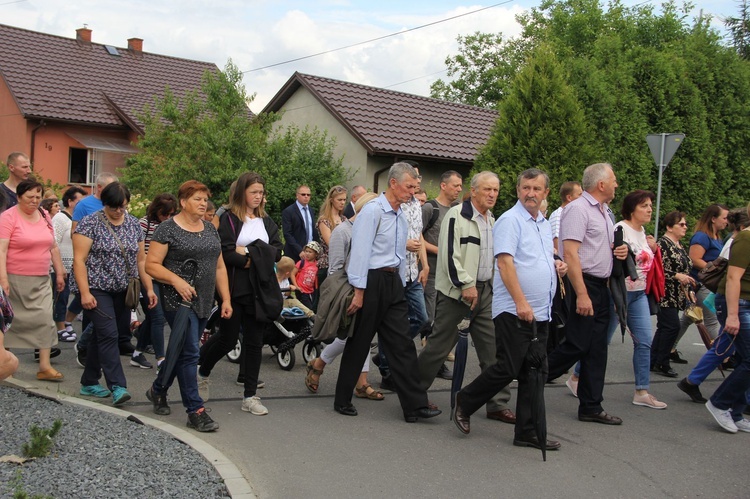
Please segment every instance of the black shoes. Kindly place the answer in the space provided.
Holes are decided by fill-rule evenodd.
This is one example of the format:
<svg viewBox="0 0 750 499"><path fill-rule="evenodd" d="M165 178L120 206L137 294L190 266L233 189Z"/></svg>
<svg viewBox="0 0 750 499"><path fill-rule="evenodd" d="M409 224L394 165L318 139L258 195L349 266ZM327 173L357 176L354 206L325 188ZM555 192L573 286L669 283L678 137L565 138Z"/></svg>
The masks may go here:
<svg viewBox="0 0 750 499"><path fill-rule="evenodd" d="M153 406L153 412L158 415L168 415L172 412L168 404L166 395L158 395L153 392L153 387L151 387L147 390L146 395L147 399L152 402Z"/></svg>
<svg viewBox="0 0 750 499"><path fill-rule="evenodd" d="M578 417L579 421L586 422L595 422L608 425L622 425L622 419L618 417L609 415L604 411L596 414L579 414Z"/></svg>
<svg viewBox="0 0 750 499"><path fill-rule="evenodd" d="M350 402L349 404L343 405L334 404L334 410L339 413L343 415L350 416L357 416L358 414L356 409Z"/></svg>
<svg viewBox="0 0 750 499"><path fill-rule="evenodd" d="M190 413L188 415L187 427L194 429L199 432L211 432L217 430L219 427L218 423L212 420L204 408L202 406L198 411Z"/></svg>
<svg viewBox="0 0 750 499"><path fill-rule="evenodd" d="M675 350L675 351L671 352L669 356L669 360L674 363L681 364L686 364L689 362L680 356L680 352Z"/></svg>
<svg viewBox="0 0 750 499"><path fill-rule="evenodd" d="M523 447L532 447L541 450L541 445L539 440L536 436L532 436L518 437L514 438L513 445ZM551 440L547 439L546 442L546 450L556 450L560 449L561 445L559 441Z"/></svg>
<svg viewBox="0 0 750 499"><path fill-rule="evenodd" d="M651 372L667 377L671 378L675 378L679 376L677 372L668 365L655 365L651 368Z"/></svg>
<svg viewBox="0 0 750 499"><path fill-rule="evenodd" d="M698 385L693 385L688 382L687 378L683 378L678 382L677 387L689 396L693 402L704 404L708 401L703 397Z"/></svg>
<svg viewBox="0 0 750 499"><path fill-rule="evenodd" d="M61 353L61 349L54 347L51 350L50 354L50 358L54 358L60 355ZM34 352L34 360L39 361L39 349L35 349Z"/></svg>
<svg viewBox="0 0 750 499"><path fill-rule="evenodd" d="M390 375L383 377L381 380L380 387L381 389L390 391L395 392L396 390L395 383L394 383L391 375Z"/></svg>
<svg viewBox="0 0 750 499"><path fill-rule="evenodd" d="M438 372L436 377L447 380L452 380L453 378L453 372L448 368L446 364L443 364L440 368Z"/></svg>
<svg viewBox="0 0 750 499"><path fill-rule="evenodd" d="M454 422L454 423L461 432L465 434L470 434L470 416L466 415L463 411L460 406L459 400L460 396L460 392L456 394L455 406L451 418Z"/></svg>
<svg viewBox="0 0 750 499"><path fill-rule="evenodd" d="M428 407L424 407L411 411L404 411L404 418L406 422L411 423L416 422L420 418L426 419L438 416L443 412L438 409L433 409Z"/></svg>

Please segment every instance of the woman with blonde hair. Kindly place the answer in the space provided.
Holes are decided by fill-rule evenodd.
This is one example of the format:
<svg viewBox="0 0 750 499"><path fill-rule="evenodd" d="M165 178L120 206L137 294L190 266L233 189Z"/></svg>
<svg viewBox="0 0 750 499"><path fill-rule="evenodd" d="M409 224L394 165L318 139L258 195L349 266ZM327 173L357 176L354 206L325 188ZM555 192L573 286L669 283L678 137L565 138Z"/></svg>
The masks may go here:
<svg viewBox="0 0 750 499"><path fill-rule="evenodd" d="M330 238L334 229L347 219L342 215L347 201L347 191L345 187L336 185L329 190L325 200L321 206L320 213L317 223L322 249L318 256L318 281L320 285L328 274L329 262L328 257Z"/></svg>

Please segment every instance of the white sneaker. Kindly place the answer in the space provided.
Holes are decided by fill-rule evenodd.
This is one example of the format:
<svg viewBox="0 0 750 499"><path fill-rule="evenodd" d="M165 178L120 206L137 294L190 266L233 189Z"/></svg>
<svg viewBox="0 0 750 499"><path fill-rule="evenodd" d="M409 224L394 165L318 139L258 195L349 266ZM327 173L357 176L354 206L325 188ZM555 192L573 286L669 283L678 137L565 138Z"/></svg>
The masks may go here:
<svg viewBox="0 0 750 499"><path fill-rule="evenodd" d="M268 410L261 402L259 397L255 396L251 397L243 398L242 407L242 411L249 412L254 415L264 415L268 414Z"/></svg>
<svg viewBox="0 0 750 499"><path fill-rule="evenodd" d="M718 408L713 405L710 400L704 404L708 410L717 422L722 428L728 432L733 433L737 433L738 427L733 420L731 416L731 411L727 410L725 411Z"/></svg>
<svg viewBox="0 0 750 499"><path fill-rule="evenodd" d="M203 377L197 373L197 382L199 395L204 402L208 401L210 396L209 379L208 377Z"/></svg>
<svg viewBox="0 0 750 499"><path fill-rule="evenodd" d="M574 380L572 374L566 381L566 385L569 389L574 397L578 398L577 394L578 380Z"/></svg>
<svg viewBox="0 0 750 499"><path fill-rule="evenodd" d="M735 425L739 431L748 432L750 432L750 422L747 418L743 418L743 419L738 421L734 421Z"/></svg>
<svg viewBox="0 0 750 499"><path fill-rule="evenodd" d="M667 404L659 401L652 394L647 393L642 395L635 394L632 403L635 405L647 407L654 409L667 409Z"/></svg>

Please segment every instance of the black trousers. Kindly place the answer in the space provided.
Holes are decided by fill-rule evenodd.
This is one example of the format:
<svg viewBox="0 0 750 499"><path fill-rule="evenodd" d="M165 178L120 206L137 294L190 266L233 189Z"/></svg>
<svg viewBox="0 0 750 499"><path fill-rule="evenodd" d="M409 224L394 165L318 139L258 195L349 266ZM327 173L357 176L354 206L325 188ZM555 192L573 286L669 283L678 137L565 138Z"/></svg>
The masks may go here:
<svg viewBox="0 0 750 499"><path fill-rule="evenodd" d="M651 351L651 366L670 367L669 355L676 342L680 329L679 309L672 307L660 307L657 316L657 328L652 342Z"/></svg>
<svg viewBox="0 0 750 499"><path fill-rule="evenodd" d="M609 322L610 293L605 279L591 279L584 275L584 282L594 310L594 316L582 316L576 313L576 296L573 290L570 302L570 307L566 329L566 340L548 356L549 379L553 380L561 376L577 362L581 362L580 380L578 384L579 414L588 415L602 412L603 391L607 362L607 330Z"/></svg>
<svg viewBox="0 0 750 499"><path fill-rule="evenodd" d="M473 381L460 391L461 408L466 414L471 415L484 405L502 389L516 379L518 380L515 434L517 438L535 434L531 409L531 402L534 395L529 388L529 368L526 357L533 335L531 323L518 320L516 315L504 312L494 318L497 362L486 369ZM537 322L537 336L542 346L542 352L546 351L549 322ZM539 389L543 390L546 379L542 379ZM541 370L546 376L546 364Z"/></svg>
<svg viewBox="0 0 750 499"><path fill-rule="evenodd" d="M409 336L408 306L404 294L404 286L398 273L370 269L368 273L368 283L364 293L363 306L358 313L357 326L353 335L347 342L341 360L335 395L335 405L345 405L351 403L353 392L363 364L370 349L370 344L376 331L389 359L392 376L402 408L407 412L428 406L426 391L420 388L416 349L413 341Z"/></svg>

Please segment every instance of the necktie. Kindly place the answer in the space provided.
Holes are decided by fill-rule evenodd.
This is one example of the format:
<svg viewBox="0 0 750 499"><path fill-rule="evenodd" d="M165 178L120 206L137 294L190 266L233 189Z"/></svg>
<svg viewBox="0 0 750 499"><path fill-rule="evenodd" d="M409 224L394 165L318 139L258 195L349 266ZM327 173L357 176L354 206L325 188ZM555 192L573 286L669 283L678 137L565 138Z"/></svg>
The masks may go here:
<svg viewBox="0 0 750 499"><path fill-rule="evenodd" d="M306 227L307 239L306 243L312 241L312 222L309 211L307 206L303 207L305 225Z"/></svg>

